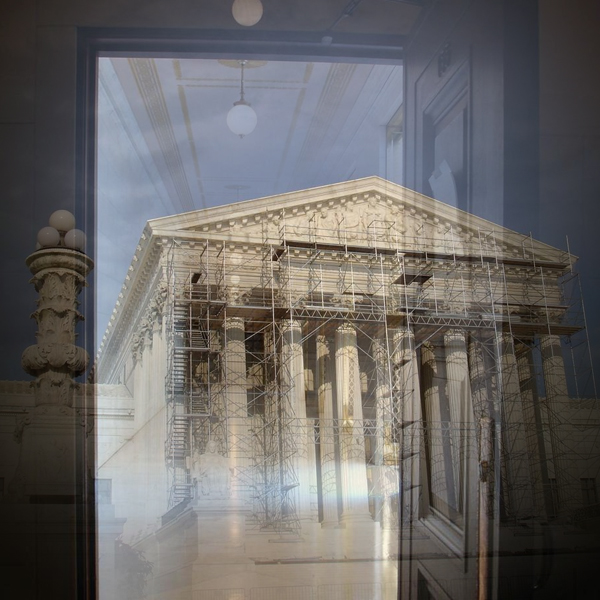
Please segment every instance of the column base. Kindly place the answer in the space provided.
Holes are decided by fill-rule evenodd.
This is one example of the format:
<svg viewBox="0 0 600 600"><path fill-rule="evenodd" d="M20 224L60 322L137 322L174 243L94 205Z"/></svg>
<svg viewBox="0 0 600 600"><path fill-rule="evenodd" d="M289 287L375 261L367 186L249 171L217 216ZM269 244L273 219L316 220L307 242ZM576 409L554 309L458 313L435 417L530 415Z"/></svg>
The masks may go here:
<svg viewBox="0 0 600 600"><path fill-rule="evenodd" d="M362 513L355 514L351 513L349 514L343 514L340 518L340 525L355 523L374 523L373 519L370 513L366 514Z"/></svg>
<svg viewBox="0 0 600 600"><path fill-rule="evenodd" d="M331 520L329 521L322 521L320 524L322 529L331 529L340 528L340 525L338 521Z"/></svg>

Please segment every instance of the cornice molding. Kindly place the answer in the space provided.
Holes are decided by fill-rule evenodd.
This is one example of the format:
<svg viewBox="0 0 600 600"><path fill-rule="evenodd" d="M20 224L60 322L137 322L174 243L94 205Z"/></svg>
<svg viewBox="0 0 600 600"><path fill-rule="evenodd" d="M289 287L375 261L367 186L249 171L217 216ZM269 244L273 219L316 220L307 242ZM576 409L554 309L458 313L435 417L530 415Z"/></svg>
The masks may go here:
<svg viewBox="0 0 600 600"><path fill-rule="evenodd" d="M466 212L375 176L362 179L200 210L152 220L148 224L149 229L155 236L174 237L183 240L222 239L226 241L255 243L262 241L278 242L281 228L285 226L291 230L291 235L302 235L294 231L302 221L308 234L308 219L322 211L337 212L339 217L361 218L365 216L352 214L352 209L376 201L379 211L386 209L390 214L385 220L396 227L395 235L412 236L414 243L426 243L425 237L436 238L435 243L442 242L447 230L452 229L453 235L469 245L469 253L510 254L516 257L529 258L535 256L544 260L564 260L565 252ZM427 235L409 232L405 226L412 220L424 226ZM336 225L330 217L326 228ZM358 225L352 222L345 228L350 229ZM489 243L494 237L496 245ZM570 256L573 261L578 257Z"/></svg>
<svg viewBox="0 0 600 600"><path fill-rule="evenodd" d="M100 372L104 378L110 378L119 359L123 354L123 345L125 341L130 342L133 337L133 329L141 319L157 291L161 270L161 259L164 240L152 235L147 225L141 236L126 277L98 351L96 358L94 370L94 378Z"/></svg>

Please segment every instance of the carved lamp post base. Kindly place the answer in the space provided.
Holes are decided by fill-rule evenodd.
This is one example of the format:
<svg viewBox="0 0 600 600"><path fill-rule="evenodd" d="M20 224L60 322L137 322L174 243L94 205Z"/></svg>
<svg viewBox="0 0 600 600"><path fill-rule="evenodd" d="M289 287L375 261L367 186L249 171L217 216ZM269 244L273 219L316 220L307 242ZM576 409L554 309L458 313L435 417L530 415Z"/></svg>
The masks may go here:
<svg viewBox="0 0 600 600"><path fill-rule="evenodd" d="M89 361L87 351L75 345L75 326L84 318L78 311L78 296L93 265L90 258L78 250L61 247L39 249L27 258L26 263L33 275L32 282L39 294L37 309L32 316L38 322L37 343L29 347L23 352L22 365L25 371L36 378L31 385L35 392L35 408L18 422L15 435L21 446L19 462L15 476L9 487L9 495L20 501L43 502L59 497L65 502L76 502L83 492L77 473L80 469L76 462L78 456L84 456L78 449L84 438L85 419L80 409L74 407L74 394L79 386L72 378L84 373Z"/></svg>

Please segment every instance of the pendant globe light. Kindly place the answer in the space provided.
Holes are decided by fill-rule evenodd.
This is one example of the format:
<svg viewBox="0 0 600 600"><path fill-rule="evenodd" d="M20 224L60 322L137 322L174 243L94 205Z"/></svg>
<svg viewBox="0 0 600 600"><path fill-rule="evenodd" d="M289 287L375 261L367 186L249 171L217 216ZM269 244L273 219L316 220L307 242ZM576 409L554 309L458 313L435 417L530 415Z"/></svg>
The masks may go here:
<svg viewBox="0 0 600 600"><path fill-rule="evenodd" d="M232 6L232 15L237 23L243 26L252 26L259 22L263 14L263 7L260 0L235 0Z"/></svg>
<svg viewBox="0 0 600 600"><path fill-rule="evenodd" d="M227 116L227 124L230 130L241 138L253 132L257 124L257 116L255 111L245 99L244 92L244 68L247 61L240 61L241 71L241 81L240 100L236 101Z"/></svg>

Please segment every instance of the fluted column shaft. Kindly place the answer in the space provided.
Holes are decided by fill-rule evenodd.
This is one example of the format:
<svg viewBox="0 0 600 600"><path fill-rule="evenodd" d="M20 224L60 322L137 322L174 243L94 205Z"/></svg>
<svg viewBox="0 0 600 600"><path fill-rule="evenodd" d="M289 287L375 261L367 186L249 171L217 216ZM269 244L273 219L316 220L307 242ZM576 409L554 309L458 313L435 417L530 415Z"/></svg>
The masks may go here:
<svg viewBox="0 0 600 600"><path fill-rule="evenodd" d="M473 411L478 442L478 460L480 469L479 492L479 523L481 528L490 515L492 504L491 495L500 492L493 487L493 475L496 467L495 460L493 433L495 417L494 398L494 390L497 382L495 370L489 362L486 365L485 341L471 334L469 344L469 359L471 390L473 405ZM486 544L480 542L480 549ZM484 530L479 530L481 535Z"/></svg>
<svg viewBox="0 0 600 600"><path fill-rule="evenodd" d="M579 484L577 476L573 477L572 470L576 467L573 461L569 461L564 443L562 439L561 420L559 415L563 414L569 403L569 398L564 363L559 335L541 335L540 340L540 346L546 396L547 415L555 477L557 485L559 504L559 510L569 510L574 508L578 499L579 490L570 489L575 485L569 485L570 479Z"/></svg>
<svg viewBox="0 0 600 600"><path fill-rule="evenodd" d="M449 407L451 419L454 424L462 424L468 422L471 400L468 359L465 333L460 330L448 330L444 335L444 340L446 356L446 373Z"/></svg>
<svg viewBox="0 0 600 600"><path fill-rule="evenodd" d="M380 501L380 506L376 506L376 514L381 513L381 525L385 530L396 525L391 505L392 496L398 492L399 482L397 445L394 441L398 424L392 409L392 382L389 368L391 363L387 349L386 339L374 339L372 343L371 354L375 363L376 375L376 411L377 435L375 455L375 462L376 468L374 482L375 495L376 501Z"/></svg>
<svg viewBox="0 0 600 600"><path fill-rule="evenodd" d="M363 424L361 388L356 331L351 324L345 323L336 328L336 382L338 418L340 434L341 478L342 510L341 521L371 520L368 503L368 492Z"/></svg>
<svg viewBox="0 0 600 600"><path fill-rule="evenodd" d="M449 498L448 494L450 485L447 480L446 457L444 451L445 447L441 408L440 377L438 370L436 351L435 345L427 341L421 347L423 394L429 444L430 466L430 483L432 495L440 500L444 505L449 505ZM436 507L436 500L432 499L432 505Z"/></svg>
<svg viewBox="0 0 600 600"><path fill-rule="evenodd" d="M449 436L451 446L452 464L457 500L457 509L461 502L462 494L464 447L468 433L467 427L470 420L471 400L468 359L465 333L457 329L452 329L445 332L444 336L447 391L450 419Z"/></svg>
<svg viewBox="0 0 600 600"><path fill-rule="evenodd" d="M310 503L310 474L308 444L309 444L308 435L313 433L308 431L306 413L306 401L304 365L304 358L302 344L302 328L300 322L291 320L286 322L283 327L281 376L282 380L282 391L289 393L289 404L293 412L293 420L294 426L292 431L287 431L286 435L294 435L295 449L295 455L293 461L299 484L296 494L296 504L298 511L298 515L302 520L311 518Z"/></svg>
<svg viewBox="0 0 600 600"><path fill-rule="evenodd" d="M227 451L234 477L232 487L232 494L235 499L244 500L249 486L252 482L248 470L250 462L249 455L251 451L248 435L248 425L246 371L245 328L244 319L237 317L227 317L224 322L224 345L227 429Z"/></svg>
<svg viewBox="0 0 600 600"><path fill-rule="evenodd" d="M527 442L525 432L525 422L519 380L519 374L512 335L504 333L500 335L501 367L502 371L502 422L503 468L506 474L507 486L506 509L509 515L517 517L526 517L534 514L533 495L531 491L531 479L527 462Z"/></svg>
<svg viewBox="0 0 600 600"><path fill-rule="evenodd" d="M545 447L543 438L541 418L539 412L539 404L532 352L529 347L522 346L517 354L517 364L523 411L523 418L531 484L533 492L533 500L535 515L542 519L547 517L547 506L550 506L552 501L547 489L548 483L548 478Z"/></svg>
<svg viewBox="0 0 600 600"><path fill-rule="evenodd" d="M421 470L424 457L422 439L422 425L420 385L414 335L413 331L405 327L394 331L393 340L392 362L395 373L394 389L392 396L393 403L401 403L393 408L397 431L400 438L400 478L402 490L402 518L412 520L419 517L419 500L421 496Z"/></svg>
<svg viewBox="0 0 600 600"><path fill-rule="evenodd" d="M336 472L335 451L333 396L334 361L332 357L331 346L325 335L317 335L316 340L317 366L317 382L320 428L319 432L320 440L321 481L323 516L322 527L331 527L338 524L338 485Z"/></svg>
<svg viewBox="0 0 600 600"><path fill-rule="evenodd" d="M493 404L489 394L488 385L489 378L486 369L485 356L482 341L471 336L468 349L469 357L469 368L472 402L474 415L477 422L483 417L491 417L493 410Z"/></svg>

